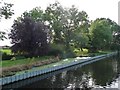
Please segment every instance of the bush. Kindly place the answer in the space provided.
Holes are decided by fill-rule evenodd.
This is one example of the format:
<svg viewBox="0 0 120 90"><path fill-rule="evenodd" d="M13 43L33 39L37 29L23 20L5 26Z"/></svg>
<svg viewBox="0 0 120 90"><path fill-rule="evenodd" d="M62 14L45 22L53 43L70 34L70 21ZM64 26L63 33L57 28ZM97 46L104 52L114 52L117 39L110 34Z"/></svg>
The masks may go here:
<svg viewBox="0 0 120 90"><path fill-rule="evenodd" d="M74 52L70 51L68 52L64 52L62 56L62 58L75 58L76 56Z"/></svg>
<svg viewBox="0 0 120 90"><path fill-rule="evenodd" d="M18 59L24 59L27 58L23 55L15 55L15 58Z"/></svg>
<svg viewBox="0 0 120 90"><path fill-rule="evenodd" d="M64 47L63 46L58 44L59 45L53 44L51 46L50 44L50 49L48 53L48 55L57 56L59 55L60 57L62 55L64 51Z"/></svg>
<svg viewBox="0 0 120 90"><path fill-rule="evenodd" d="M3 52L2 55L2 60L10 60L15 57L17 61L18 58L19 59L23 59L26 58L22 55L8 55L7 53Z"/></svg>
<svg viewBox="0 0 120 90"><path fill-rule="evenodd" d="M13 55L6 55L8 54L4 52L3 54L2 52L2 60L9 60L13 57L15 56Z"/></svg>
<svg viewBox="0 0 120 90"><path fill-rule="evenodd" d="M63 53L62 52L62 51L58 49L51 49L48 54L48 55L52 55L56 56Z"/></svg>

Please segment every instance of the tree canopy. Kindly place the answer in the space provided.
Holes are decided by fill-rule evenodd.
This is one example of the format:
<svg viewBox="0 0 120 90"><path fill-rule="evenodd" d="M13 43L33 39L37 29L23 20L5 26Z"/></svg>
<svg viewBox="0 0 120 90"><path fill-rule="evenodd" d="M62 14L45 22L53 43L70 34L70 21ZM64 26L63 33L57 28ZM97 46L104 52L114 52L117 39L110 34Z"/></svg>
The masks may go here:
<svg viewBox="0 0 120 90"><path fill-rule="evenodd" d="M71 46L71 45L75 45L74 46L83 48L85 44L86 46L88 42L88 36L87 36L89 31L88 30L89 26L89 22L87 13L85 11L81 11L81 13L74 5L70 8L65 8L58 2L53 3L55 4L50 4L46 9L45 11L41 10L41 8L39 7L37 7L32 10L28 12L24 12L22 16L24 17L25 16L29 16L35 20L36 21L41 21L50 26L49 39L50 43L63 44L66 48L66 50L69 50Z"/></svg>
<svg viewBox="0 0 120 90"><path fill-rule="evenodd" d="M97 19L91 23L90 30L90 44L92 45L90 45L92 49L96 51L97 50L111 49L110 48L115 39L114 36L115 38L115 33L119 34L115 31L118 31L118 27L117 29L118 25L116 23L109 19L103 18L99 18Z"/></svg>
<svg viewBox="0 0 120 90"><path fill-rule="evenodd" d="M89 19L88 14L84 11L80 11L73 5L72 7L68 8L63 7L59 2L55 2L54 4L50 4L45 10L43 10L39 7L33 8L33 9L29 11L25 11L14 23L12 27L10 38L12 39L12 43L14 44L12 49L14 52L18 52L27 54L36 55L42 55L42 51L43 53L47 53L48 50L47 49L49 45L51 46L62 45L63 48L63 45L66 52L70 52L74 49L76 48L82 51L83 51L83 48L86 48L90 50L88 51L95 52L99 50L108 50L112 48L114 46L118 46L120 45L119 38L119 31L120 33L119 25L113 21L108 18L97 18L97 19L93 21L89 21ZM49 26L49 30L48 28Z"/></svg>
<svg viewBox="0 0 120 90"><path fill-rule="evenodd" d="M48 49L48 45L47 38L48 27L41 22L36 22L29 17L24 17L26 18L23 18L19 20L15 20L14 23L12 27L11 33L9 35L10 39L12 39L12 44L13 44L12 48L13 52L23 54L34 56L39 55L37 56L42 55L43 55L47 53Z"/></svg>

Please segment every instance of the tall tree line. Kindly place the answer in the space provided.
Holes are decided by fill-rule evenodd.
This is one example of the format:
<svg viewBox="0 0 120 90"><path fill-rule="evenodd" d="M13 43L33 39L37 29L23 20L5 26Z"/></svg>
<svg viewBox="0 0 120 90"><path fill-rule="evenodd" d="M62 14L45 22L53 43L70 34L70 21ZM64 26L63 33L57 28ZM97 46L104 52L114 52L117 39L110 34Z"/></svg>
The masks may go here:
<svg viewBox="0 0 120 90"><path fill-rule="evenodd" d="M13 46L19 45L18 44L23 46L24 47L19 50L15 48L14 49L13 51L16 50L19 52L22 50L22 52L30 53L30 51L35 52L38 53L36 50L37 50L37 48L44 48L43 50L41 49L40 50L38 49L38 51L45 51L49 50L49 46L54 44L64 46L64 50L67 52L69 52L73 51L73 49L77 48L83 51L83 48L86 48L90 50L88 51L95 52L99 50L109 50L113 47L119 46L120 44L119 39L120 31L120 27L113 21L107 18L99 18L94 21L89 21L89 19L88 14L84 11L79 11L74 5L70 8L65 8L58 2L53 3L55 4L51 4L45 9L47 10L43 10L39 7L37 7L27 12L27 11L22 14L21 17L17 18L17 19L14 23L11 32L10 37L12 40ZM28 43L23 42L24 38L26 38ZM43 46L40 45L42 41L45 42ZM28 48L31 51L24 50ZM36 47L33 45L37 45L36 48L36 49L34 49ZM40 39L41 39L41 41L37 41ZM40 32L43 33L43 34L40 34ZM44 47L44 46L48 46L46 47ZM30 19L25 19L28 18ZM63 47L58 47L61 48Z"/></svg>

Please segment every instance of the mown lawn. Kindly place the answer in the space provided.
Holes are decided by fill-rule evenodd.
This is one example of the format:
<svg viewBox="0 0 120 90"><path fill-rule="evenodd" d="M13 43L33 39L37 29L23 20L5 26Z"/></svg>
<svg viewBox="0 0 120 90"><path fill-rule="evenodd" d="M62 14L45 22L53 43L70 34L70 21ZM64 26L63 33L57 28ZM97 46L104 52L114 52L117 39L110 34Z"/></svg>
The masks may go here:
<svg viewBox="0 0 120 90"><path fill-rule="evenodd" d="M37 67L36 67L33 69L26 70L18 72L15 73L17 74L21 74L27 71L28 72L30 72L36 70L40 70L48 68L53 67L64 64L72 62L76 60L75 58L70 58L66 59L63 59L57 62L46 65L41 66Z"/></svg>
<svg viewBox="0 0 120 90"><path fill-rule="evenodd" d="M44 56L43 58L39 58L29 59L24 60L26 59L24 59L12 61L11 60L5 61L2 62L3 67L2 65L3 68L2 69L6 68L7 69L7 73L5 70L0 77L4 76L2 77L11 75L15 74L19 74L23 73L27 71L27 72L31 72L31 71L39 69L39 70L42 69L43 69L56 66L71 62L75 60L74 58L65 59L59 60L59 61L54 58L51 60L56 61L48 64L47 63L44 65L38 66L34 68L35 67L32 67L28 69L26 67L26 70L19 70L16 68L21 68L22 69L24 68L20 66L23 65L28 65L29 67L30 62L32 64L38 61L49 61L50 59L49 58L51 57L47 57L45 58ZM18 70L14 72L10 70L15 70L15 68ZM11 69L10 68L14 66L18 66L16 67Z"/></svg>
<svg viewBox="0 0 120 90"><path fill-rule="evenodd" d="M29 58L23 59L11 60L7 60L1 61L0 67L9 67L18 65L29 64L33 63L37 61L43 61L44 59L44 61L50 58L52 58L52 56L43 56L45 57L33 58Z"/></svg>

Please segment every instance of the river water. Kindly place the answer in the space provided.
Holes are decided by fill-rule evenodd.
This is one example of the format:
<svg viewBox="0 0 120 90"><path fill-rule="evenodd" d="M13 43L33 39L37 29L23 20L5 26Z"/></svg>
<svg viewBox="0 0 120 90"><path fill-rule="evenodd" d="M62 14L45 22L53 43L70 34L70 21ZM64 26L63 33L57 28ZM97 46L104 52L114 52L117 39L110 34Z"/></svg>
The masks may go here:
<svg viewBox="0 0 120 90"><path fill-rule="evenodd" d="M120 57L118 56L115 56L108 58L95 62L88 64L83 64L70 67L62 70L47 74L38 76L36 77L21 81L13 83L13 84L6 85L1 89L6 90L4 89L10 90L26 88L32 89L42 88L52 89L61 88L64 90L77 89L79 90L81 88L84 90L95 90L100 88L107 89L118 90L118 87L120 90Z"/></svg>

